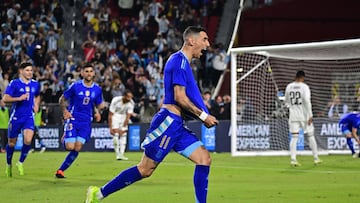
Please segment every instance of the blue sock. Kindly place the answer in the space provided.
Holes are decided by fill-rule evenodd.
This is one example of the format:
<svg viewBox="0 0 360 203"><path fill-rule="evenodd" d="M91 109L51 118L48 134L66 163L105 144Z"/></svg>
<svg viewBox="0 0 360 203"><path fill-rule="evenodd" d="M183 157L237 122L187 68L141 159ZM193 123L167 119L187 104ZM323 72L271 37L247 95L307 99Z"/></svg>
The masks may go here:
<svg viewBox="0 0 360 203"><path fill-rule="evenodd" d="M31 145L29 145L23 144L22 151L21 149L21 154L19 160L19 162L23 163L27 156L30 149L31 149Z"/></svg>
<svg viewBox="0 0 360 203"><path fill-rule="evenodd" d="M46 147L42 140L40 140L39 144L41 145L41 149L43 147Z"/></svg>
<svg viewBox="0 0 360 203"><path fill-rule="evenodd" d="M346 138L347 142L347 144L353 155L354 153L355 155L355 149L354 151L353 143L351 138Z"/></svg>
<svg viewBox="0 0 360 203"><path fill-rule="evenodd" d="M59 169L60 170L65 171L74 161L77 157L79 153L78 151L72 150L72 152L71 150L67 156Z"/></svg>
<svg viewBox="0 0 360 203"><path fill-rule="evenodd" d="M6 156L7 164L10 165L11 165L12 161L12 159L14 152L15 147L10 147L7 143L6 148Z"/></svg>
<svg viewBox="0 0 360 203"><path fill-rule="evenodd" d="M195 170L194 177L195 195L196 199L196 203L206 203L207 198L208 182L208 177L210 169L210 167L208 166L200 165L196 165Z"/></svg>
<svg viewBox="0 0 360 203"><path fill-rule="evenodd" d="M117 176L110 181L101 188L101 192L103 195L105 197L129 185L142 179L142 177L136 165L123 171Z"/></svg>

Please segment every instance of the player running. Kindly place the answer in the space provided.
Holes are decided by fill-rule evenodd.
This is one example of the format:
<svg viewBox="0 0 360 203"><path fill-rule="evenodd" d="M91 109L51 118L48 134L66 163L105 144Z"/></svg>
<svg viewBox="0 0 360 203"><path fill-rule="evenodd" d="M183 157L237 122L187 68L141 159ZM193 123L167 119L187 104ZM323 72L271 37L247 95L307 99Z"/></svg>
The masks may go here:
<svg viewBox="0 0 360 203"><path fill-rule="evenodd" d="M66 150L70 151L60 167L55 174L55 178L65 178L64 172L74 161L77 157L84 144L90 140L91 132L91 125L94 112L96 121L100 121L101 117L99 110L104 107L101 87L94 83L95 71L93 65L89 63L83 66L81 72L83 79L72 84L62 95L59 100L60 106L63 113L64 121L64 134L62 140L64 143Z"/></svg>
<svg viewBox="0 0 360 203"><path fill-rule="evenodd" d="M21 150L21 154L19 160L16 164L20 175L24 175L23 163L25 160L31 147L31 143L34 133L35 126L34 123L34 112L37 112L39 110L40 98L40 85L37 81L33 80L33 67L31 63L26 62L19 65L19 78L12 80L6 89L5 93L3 97L3 101L7 103L12 103L11 113L10 118L8 132L8 143L6 147L6 159L7 163L5 173L7 177L12 177L12 159L15 147L17 140L19 134L22 133L24 142Z"/></svg>
<svg viewBox="0 0 360 203"><path fill-rule="evenodd" d="M197 117L208 127L212 127L218 123L215 117L209 115L192 72L190 64L193 58L200 58L203 50L210 46L207 35L204 29L199 27L188 27L183 34L184 43L181 50L171 55L164 68L164 79L165 91L164 104L159 112L155 114L152 121L146 137L142 144L144 151L143 156L139 164L125 170L101 187L89 186L87 196L86 203L94 203L99 202L104 198L115 192L124 188L144 178L150 177L169 152L173 150L190 160L196 164L193 179L195 190L195 199L197 203L206 203L207 197L208 178L211 162L211 158L209 153L195 135L189 129L184 126L184 122L182 115L186 111Z"/></svg>

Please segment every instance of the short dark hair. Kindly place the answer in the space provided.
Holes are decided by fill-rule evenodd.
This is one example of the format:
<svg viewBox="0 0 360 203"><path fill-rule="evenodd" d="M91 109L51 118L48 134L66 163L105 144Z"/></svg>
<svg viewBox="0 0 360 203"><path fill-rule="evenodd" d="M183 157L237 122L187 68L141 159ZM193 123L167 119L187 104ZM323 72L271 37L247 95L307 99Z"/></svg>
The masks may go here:
<svg viewBox="0 0 360 203"><path fill-rule="evenodd" d="M28 62L22 62L19 67L19 69L23 69L29 66L32 66L32 63Z"/></svg>
<svg viewBox="0 0 360 203"><path fill-rule="evenodd" d="M296 74L296 78L300 78L305 77L305 72L301 70L299 70Z"/></svg>
<svg viewBox="0 0 360 203"><path fill-rule="evenodd" d="M88 63L86 63L82 66L82 70L83 69L90 67L94 69L94 67L92 63L86 62Z"/></svg>
<svg viewBox="0 0 360 203"><path fill-rule="evenodd" d="M186 28L183 34L183 40L185 41L188 36L193 34L197 34L201 32L206 32L206 29L202 27L198 26L190 26Z"/></svg>

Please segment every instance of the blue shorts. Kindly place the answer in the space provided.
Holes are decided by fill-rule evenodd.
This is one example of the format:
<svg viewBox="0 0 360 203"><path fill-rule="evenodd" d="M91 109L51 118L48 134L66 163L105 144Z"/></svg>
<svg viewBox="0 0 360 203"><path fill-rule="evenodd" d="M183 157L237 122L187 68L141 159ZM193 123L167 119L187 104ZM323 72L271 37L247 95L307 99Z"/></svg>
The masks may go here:
<svg viewBox="0 0 360 203"><path fill-rule="evenodd" d="M76 122L75 120L69 119L68 119L65 124L64 127L64 134L65 134L64 138L64 142L67 143L74 143L78 141L84 144L90 140L91 132L91 123L89 122Z"/></svg>
<svg viewBox="0 0 360 203"><path fill-rule="evenodd" d="M12 117L9 123L8 130L8 138L17 138L21 131L25 129L29 129L34 131L35 127L34 123L34 119L33 116L30 116L26 117Z"/></svg>
<svg viewBox="0 0 360 203"><path fill-rule="evenodd" d="M170 151L173 150L187 158L199 147L204 144L198 139L194 133L184 126L182 117L170 112L166 109L162 109L157 113L156 113L152 121L148 130L145 138L141 145L143 149L144 148L146 156L152 159L157 162L161 162Z"/></svg>

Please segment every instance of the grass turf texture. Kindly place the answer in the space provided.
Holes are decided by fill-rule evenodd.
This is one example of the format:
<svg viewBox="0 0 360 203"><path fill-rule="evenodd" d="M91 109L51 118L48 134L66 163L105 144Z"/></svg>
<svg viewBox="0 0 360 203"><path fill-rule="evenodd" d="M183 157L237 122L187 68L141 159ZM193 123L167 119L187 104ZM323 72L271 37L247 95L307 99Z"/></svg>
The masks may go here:
<svg viewBox="0 0 360 203"><path fill-rule="evenodd" d="M294 168L289 165L289 157L285 156L275 157L231 157L229 153L212 154L213 161L209 179L208 203L232 203L236 202L249 203L297 203L334 203L359 202L360 195L357 191L358 186L360 159L354 159L350 156L340 155L322 156L324 163L318 166L313 166L312 156L299 156L298 160L303 166ZM66 152L46 152L42 154L36 153L30 154L24 164L25 176L19 176L17 169L13 165L13 178L5 178L5 154L0 154L0 157L4 160L0 166L1 173L0 178L0 192L1 202L12 203L24 202L49 203L71 203L84 202L87 187L91 185L101 186L124 169L138 163L141 157L142 153L126 153L130 161L117 161L112 152L81 152L78 158L74 163L65 173L66 179L55 179L53 174L66 156ZM192 182L194 166L191 162L172 152L150 178L138 182L133 185L111 195L102 202L107 203L117 202L136 203L143 202L150 203L187 203L194 202L193 186ZM19 152L15 152L13 161L18 160Z"/></svg>

